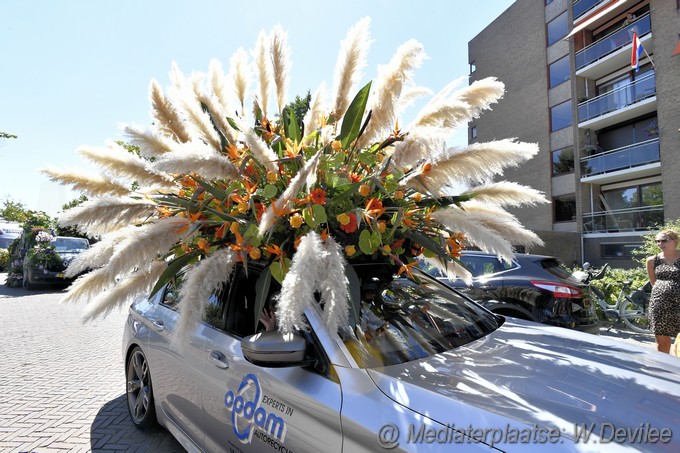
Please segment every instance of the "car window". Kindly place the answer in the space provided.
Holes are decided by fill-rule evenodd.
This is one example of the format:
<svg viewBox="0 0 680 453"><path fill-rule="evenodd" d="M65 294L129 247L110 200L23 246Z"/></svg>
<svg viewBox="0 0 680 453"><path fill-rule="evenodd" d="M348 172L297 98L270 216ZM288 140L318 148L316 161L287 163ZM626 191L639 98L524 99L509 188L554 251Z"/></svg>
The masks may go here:
<svg viewBox="0 0 680 453"><path fill-rule="evenodd" d="M223 314L224 306L222 292L218 292L211 295L207 302L205 311L203 321L214 327L224 329ZM180 292L182 285L184 273L180 273L171 279L164 288L164 292L160 304L176 312L180 303Z"/></svg>
<svg viewBox="0 0 680 453"><path fill-rule="evenodd" d="M61 237L57 237L52 243L57 253L79 253L89 248L89 243L86 239L80 238Z"/></svg>
<svg viewBox="0 0 680 453"><path fill-rule="evenodd" d="M487 335L499 326L498 318L467 299L437 282L427 279L418 284L411 279L397 277L388 279L380 278L362 282L359 320L353 328L341 331L345 344L359 366L371 368L402 363L422 358L453 349Z"/></svg>
<svg viewBox="0 0 680 453"><path fill-rule="evenodd" d="M181 286L181 281L184 274L178 274L169 281L166 285L164 289L164 293L160 303L166 307L176 311L179 303L179 293Z"/></svg>
<svg viewBox="0 0 680 453"><path fill-rule="evenodd" d="M460 259L467 269L472 273L473 277L477 277L500 272L516 267L516 263L508 263L495 256L463 255Z"/></svg>
<svg viewBox="0 0 680 453"><path fill-rule="evenodd" d="M545 258L540 261L540 266L548 272L557 277L565 279L574 279L573 275L562 265L560 261L554 258Z"/></svg>

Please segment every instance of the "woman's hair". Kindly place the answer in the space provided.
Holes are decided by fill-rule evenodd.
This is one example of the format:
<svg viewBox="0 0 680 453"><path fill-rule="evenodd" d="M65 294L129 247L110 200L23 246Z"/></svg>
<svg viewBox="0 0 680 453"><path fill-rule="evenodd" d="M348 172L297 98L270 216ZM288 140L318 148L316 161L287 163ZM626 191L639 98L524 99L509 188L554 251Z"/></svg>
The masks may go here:
<svg viewBox="0 0 680 453"><path fill-rule="evenodd" d="M669 239L676 241L678 241L679 238L678 233L671 229L666 229L661 231L656 235L663 235L667 237Z"/></svg>

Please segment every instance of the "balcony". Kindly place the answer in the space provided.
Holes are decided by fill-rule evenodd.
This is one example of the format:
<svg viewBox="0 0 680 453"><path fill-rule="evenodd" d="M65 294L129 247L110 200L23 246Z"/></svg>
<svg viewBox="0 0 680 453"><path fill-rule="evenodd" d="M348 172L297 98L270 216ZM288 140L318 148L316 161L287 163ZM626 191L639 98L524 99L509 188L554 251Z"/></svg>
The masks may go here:
<svg viewBox="0 0 680 453"><path fill-rule="evenodd" d="M573 3L573 16L574 22L580 17L591 10L596 6L604 2L606 0L575 0Z"/></svg>
<svg viewBox="0 0 680 453"><path fill-rule="evenodd" d="M651 53L651 21L648 13L631 24L625 26L582 49L575 54L575 63L576 75L593 79L598 78L619 68L630 62L632 37L635 30L647 52Z"/></svg>
<svg viewBox="0 0 680 453"><path fill-rule="evenodd" d="M600 184L620 179L625 175L625 179L644 177L658 172L660 157L659 138L650 140L596 154L592 156L581 158L582 175L581 182L596 183Z"/></svg>
<svg viewBox="0 0 680 453"><path fill-rule="evenodd" d="M664 213L662 205L631 208L599 212L583 214L583 225L584 233L611 233L637 231L646 231L663 224L664 220Z"/></svg>
<svg viewBox="0 0 680 453"><path fill-rule="evenodd" d="M578 108L579 128L598 129L654 111L656 107L656 86L654 70L629 84L620 87L579 104Z"/></svg>

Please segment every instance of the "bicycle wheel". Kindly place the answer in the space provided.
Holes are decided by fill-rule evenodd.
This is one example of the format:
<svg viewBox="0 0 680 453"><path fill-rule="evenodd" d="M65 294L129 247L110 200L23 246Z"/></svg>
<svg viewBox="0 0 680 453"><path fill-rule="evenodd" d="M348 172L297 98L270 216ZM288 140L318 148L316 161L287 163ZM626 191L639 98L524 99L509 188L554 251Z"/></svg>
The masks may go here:
<svg viewBox="0 0 680 453"><path fill-rule="evenodd" d="M650 333L647 315L647 304L641 301L635 301L628 296L627 295L620 305L619 312L621 319L628 328L629 329L635 332L642 333Z"/></svg>

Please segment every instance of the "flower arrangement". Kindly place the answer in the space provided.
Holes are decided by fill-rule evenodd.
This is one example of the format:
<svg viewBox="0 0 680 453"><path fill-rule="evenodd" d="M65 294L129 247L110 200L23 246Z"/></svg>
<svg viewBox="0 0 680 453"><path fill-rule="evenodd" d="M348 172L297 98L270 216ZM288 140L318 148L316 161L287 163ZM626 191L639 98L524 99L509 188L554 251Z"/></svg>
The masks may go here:
<svg viewBox="0 0 680 453"><path fill-rule="evenodd" d="M464 125L502 96L504 85L491 77L456 91L454 81L432 97L405 132L397 122L403 108L418 96L433 93L413 84L412 74L426 56L421 45L414 40L401 45L390 63L380 68L376 82L358 87L370 38L368 17L354 25L341 45L331 103L325 103L324 88L318 89L304 118L298 118L285 104L290 58L285 33L278 27L269 35L261 33L252 55L259 85L253 101L254 120L246 120L245 108L249 93L249 64L242 48L232 58L228 76L214 60L206 74L183 75L175 66L171 73L172 85L166 95L155 80L149 84L153 127L125 126L124 131L141 152L136 156L113 142L101 149L81 148L79 152L104 170L96 178L84 172L46 169L48 177L85 192L91 200L60 215L61 225L76 225L91 235L101 235L102 241L77 257L68 267L67 276L74 276L87 268L96 269L75 281L66 300L94 300L88 316L95 316L156 290L187 265L198 262L186 273L180 308L183 331L200 321L208 295L226 282L235 263L264 262L271 276L282 284L277 316L280 331L290 331L301 326L301 310L320 293L328 326L333 330L347 321L348 281L343 270L348 262L375 261L393 265L397 273L410 275L418 259L425 259L450 274L471 278L458 259L461 248L468 243L510 260L513 244L540 244L540 238L524 228L504 207L544 202L539 191L510 182L490 182L507 167L520 164L538 152L536 145L507 140L476 144L461 149L444 146L453 128ZM268 103L273 84L278 110L272 116ZM451 188L462 184L469 187L454 195Z"/></svg>

